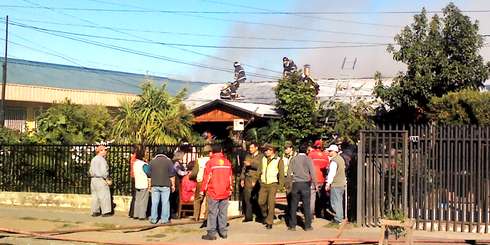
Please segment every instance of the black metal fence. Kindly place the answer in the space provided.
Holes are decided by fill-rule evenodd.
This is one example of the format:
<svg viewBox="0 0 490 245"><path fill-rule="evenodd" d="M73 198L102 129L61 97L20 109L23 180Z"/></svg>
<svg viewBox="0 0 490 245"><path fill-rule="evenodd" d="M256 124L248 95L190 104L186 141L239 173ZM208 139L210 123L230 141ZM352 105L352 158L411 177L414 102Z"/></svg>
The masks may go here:
<svg viewBox="0 0 490 245"><path fill-rule="evenodd" d="M66 193L77 194L90 194L90 178L88 174L91 159L95 156L96 145L0 145L0 191L28 192ZM130 163L131 145L110 145L108 153L106 158L110 169L110 174L113 180L112 190L115 195L131 195ZM189 146L186 155L186 161L194 160L200 157L203 146ZM235 173L239 173L239 165L238 150L234 148L229 148L227 154L234 167ZM149 159L155 155L158 145L146 146L146 154ZM164 145L165 151L169 155L173 154L179 146L172 145ZM233 198L238 200L239 194L235 193ZM235 181L237 188L240 181Z"/></svg>
<svg viewBox="0 0 490 245"><path fill-rule="evenodd" d="M361 132L358 153L358 165L357 222L366 226L377 226L380 218L384 218L391 213L398 211L415 220L417 229L445 231L481 232L489 233L490 209L490 127L462 126L450 126L440 127L425 125L400 128L387 127L374 130Z"/></svg>

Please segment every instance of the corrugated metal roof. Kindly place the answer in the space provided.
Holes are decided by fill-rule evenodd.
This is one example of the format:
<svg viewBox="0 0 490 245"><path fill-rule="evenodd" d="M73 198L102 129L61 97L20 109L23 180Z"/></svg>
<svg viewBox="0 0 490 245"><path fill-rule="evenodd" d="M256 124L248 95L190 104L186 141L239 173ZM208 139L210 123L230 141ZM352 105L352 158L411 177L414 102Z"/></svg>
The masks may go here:
<svg viewBox="0 0 490 245"><path fill-rule="evenodd" d="M153 76L115 71L97 69L47 63L8 58L8 67L7 82L26 85L33 85L49 87L88 90L112 92L138 94L141 92L140 86L141 82L146 78L153 80L158 84L167 81L167 89L171 94L175 94L183 88L186 88L191 93L199 90L209 83L196 82L192 82L170 79L165 77ZM0 58L0 62L3 62L3 58Z"/></svg>

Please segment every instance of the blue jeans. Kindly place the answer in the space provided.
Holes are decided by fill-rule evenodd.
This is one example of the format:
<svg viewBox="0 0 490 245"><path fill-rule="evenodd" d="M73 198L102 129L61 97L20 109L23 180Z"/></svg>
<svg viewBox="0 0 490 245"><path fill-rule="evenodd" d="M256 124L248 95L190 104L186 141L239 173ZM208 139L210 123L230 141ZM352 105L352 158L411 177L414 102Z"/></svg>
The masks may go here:
<svg viewBox="0 0 490 245"><path fill-rule="evenodd" d="M341 223L344 217L343 212L343 196L345 189L344 187L332 187L331 190L330 195L331 201L331 205L335 213L334 221L338 223Z"/></svg>
<svg viewBox="0 0 490 245"><path fill-rule="evenodd" d="M170 212L170 202L169 204L170 188L168 187L152 187L152 192L151 190L152 195L151 200L152 200L151 213L150 222L155 224L158 220L158 208L160 199L162 203L162 207L160 216L161 220L161 223L167 223L169 222Z"/></svg>

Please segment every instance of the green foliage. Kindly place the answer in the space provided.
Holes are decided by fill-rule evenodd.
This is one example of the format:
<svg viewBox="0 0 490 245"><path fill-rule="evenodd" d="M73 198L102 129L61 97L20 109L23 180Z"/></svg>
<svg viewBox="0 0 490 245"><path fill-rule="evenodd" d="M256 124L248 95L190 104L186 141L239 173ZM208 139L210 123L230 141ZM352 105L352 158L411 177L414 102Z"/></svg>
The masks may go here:
<svg viewBox="0 0 490 245"><path fill-rule="evenodd" d="M21 133L15 130L9 129L10 128L1 127L0 130L0 144L16 144L21 143L21 139L22 137Z"/></svg>
<svg viewBox="0 0 490 245"><path fill-rule="evenodd" d="M37 119L38 126L34 135L35 140L39 143L46 144L92 144L99 141L106 140L108 135L110 123L110 116L107 109L102 106L86 106L74 104L67 98L62 103L56 104L41 114Z"/></svg>
<svg viewBox="0 0 490 245"><path fill-rule="evenodd" d="M327 110L327 120L333 120L334 122L333 128L330 128L329 132L327 132L331 134L336 133L341 137L344 142L352 143L356 143L358 139L360 130L374 127L374 122L370 117L375 113L371 104L361 101L359 101L353 105L349 104L340 102L332 102L326 107L331 109Z"/></svg>
<svg viewBox="0 0 490 245"><path fill-rule="evenodd" d="M188 140L194 137L191 130L192 118L192 114L186 108L182 102L186 93L185 89L181 91L175 96L170 95L166 89L166 83L157 88L151 81L147 81L142 86L142 93L136 101L126 101L122 102L112 133L116 140L121 143L156 144L175 144L183 140Z"/></svg>
<svg viewBox="0 0 490 245"><path fill-rule="evenodd" d="M260 145L267 143L269 143L277 147L282 147L285 141L285 137L282 132L281 123L279 120L269 120L268 125L260 128L251 128L247 130L245 134L245 140L250 141L256 142Z"/></svg>
<svg viewBox="0 0 490 245"><path fill-rule="evenodd" d="M477 21L473 23L468 16L463 15L459 9L451 2L443 11L442 18L435 14L429 22L425 9L419 14L414 16L414 21L410 26L406 26L395 38L396 46L390 45L387 52L392 53L394 60L405 63L408 71L401 73L394 79L394 83L388 87L379 82L375 88L375 95L380 98L393 110L403 117L416 120L417 116L427 111L432 96L441 96L449 92L465 89L476 89L482 86L482 82L487 79L490 65L484 62L479 50L483 47L483 37L478 33L479 27Z"/></svg>
<svg viewBox="0 0 490 245"><path fill-rule="evenodd" d="M430 107L432 118L435 121L441 124L459 125L470 124L484 126L490 126L490 92L482 92L470 90L462 90L464 91L450 93L441 97L433 97L431 101Z"/></svg>
<svg viewBox="0 0 490 245"><path fill-rule="evenodd" d="M319 107L316 101L316 93L314 87L309 84L302 81L300 73L296 72L287 77L280 80L275 90L277 100L276 107L282 113L282 117L280 120L280 128L285 138L293 140L299 140L321 134L323 130L323 127L318 127L317 124L318 117L315 117L319 111Z"/></svg>

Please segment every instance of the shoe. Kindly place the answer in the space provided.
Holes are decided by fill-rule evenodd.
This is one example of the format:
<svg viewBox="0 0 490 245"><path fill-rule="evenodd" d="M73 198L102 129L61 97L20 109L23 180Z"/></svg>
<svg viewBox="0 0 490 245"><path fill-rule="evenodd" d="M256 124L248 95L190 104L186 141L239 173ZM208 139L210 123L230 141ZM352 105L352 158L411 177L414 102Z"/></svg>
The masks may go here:
<svg viewBox="0 0 490 245"><path fill-rule="evenodd" d="M107 214L102 214L101 217L110 217L114 215L111 213L105 213Z"/></svg>
<svg viewBox="0 0 490 245"><path fill-rule="evenodd" d="M204 235L201 237L203 240L216 240L217 238L218 237L208 234Z"/></svg>
<svg viewBox="0 0 490 245"><path fill-rule="evenodd" d="M288 227L288 231L296 231L296 228L294 227Z"/></svg>
<svg viewBox="0 0 490 245"><path fill-rule="evenodd" d="M150 220L150 223L153 224L157 224L157 220Z"/></svg>
<svg viewBox="0 0 490 245"><path fill-rule="evenodd" d="M161 224L166 225L166 224L170 224L172 222L169 220L167 221L162 221Z"/></svg>
<svg viewBox="0 0 490 245"><path fill-rule="evenodd" d="M248 219L246 218L242 220L242 223L245 223L253 221L252 219Z"/></svg>
<svg viewBox="0 0 490 245"><path fill-rule="evenodd" d="M272 224L266 224L265 228L268 229L272 229Z"/></svg>
<svg viewBox="0 0 490 245"><path fill-rule="evenodd" d="M205 221L201 224L200 228L204 228L207 227L207 220L203 220Z"/></svg>
<svg viewBox="0 0 490 245"><path fill-rule="evenodd" d="M313 227L307 227L303 230L308 231L312 231L313 229Z"/></svg>
<svg viewBox="0 0 490 245"><path fill-rule="evenodd" d="M255 221L262 224L265 224L265 219L261 218L256 218Z"/></svg>
<svg viewBox="0 0 490 245"><path fill-rule="evenodd" d="M92 217L96 217L102 215L99 213L92 213L91 215Z"/></svg>
<svg viewBox="0 0 490 245"><path fill-rule="evenodd" d="M219 236L223 239L227 239L227 234L219 234Z"/></svg>

